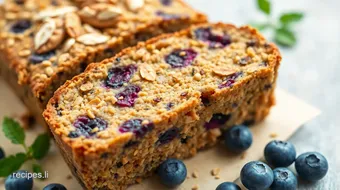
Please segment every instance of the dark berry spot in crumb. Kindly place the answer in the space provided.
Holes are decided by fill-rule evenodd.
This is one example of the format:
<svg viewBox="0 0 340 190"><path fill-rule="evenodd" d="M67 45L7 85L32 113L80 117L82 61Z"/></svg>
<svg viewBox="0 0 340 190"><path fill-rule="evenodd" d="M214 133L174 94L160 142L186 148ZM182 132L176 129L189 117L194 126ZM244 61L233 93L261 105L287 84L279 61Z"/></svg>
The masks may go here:
<svg viewBox="0 0 340 190"><path fill-rule="evenodd" d="M19 5L21 5L25 3L25 0L15 0L15 3Z"/></svg>
<svg viewBox="0 0 340 190"><path fill-rule="evenodd" d="M136 141L130 141L124 145L124 148L127 148L132 147L138 144L140 142Z"/></svg>
<svg viewBox="0 0 340 190"><path fill-rule="evenodd" d="M92 119L87 117L88 116L80 116L73 124L73 125L76 129L74 132L78 134L78 136L82 135L86 137L90 137L94 136L98 132L105 130L107 127L107 122L100 118L96 118Z"/></svg>
<svg viewBox="0 0 340 190"><path fill-rule="evenodd" d="M163 99L161 98L157 98L159 97L153 99L153 101L157 103L161 101Z"/></svg>
<svg viewBox="0 0 340 190"><path fill-rule="evenodd" d="M71 131L68 135L69 138L75 138L79 137L79 134L75 131Z"/></svg>
<svg viewBox="0 0 340 190"><path fill-rule="evenodd" d="M213 31L212 33L211 28L199 28L194 31L196 38L200 40L208 43L210 48L222 48L230 44L231 43L231 39L229 35L227 34L221 35L213 34Z"/></svg>
<svg viewBox="0 0 340 190"><path fill-rule="evenodd" d="M264 90L268 90L272 88L272 84L267 84L264 86Z"/></svg>
<svg viewBox="0 0 340 190"><path fill-rule="evenodd" d="M118 179L119 175L120 174L115 173L114 176L115 179Z"/></svg>
<svg viewBox="0 0 340 190"><path fill-rule="evenodd" d="M126 66L116 67L109 69L108 74L108 76L105 82L108 87L114 88L118 88L122 86L124 85L122 84L129 82L133 75L137 70L137 66L133 65L130 65Z"/></svg>
<svg viewBox="0 0 340 190"><path fill-rule="evenodd" d="M236 81L237 78L242 76L243 74L243 72L238 72L234 74L230 76L229 76L225 79L223 81L218 87L219 89L226 88L233 86L233 85Z"/></svg>
<svg viewBox="0 0 340 190"><path fill-rule="evenodd" d="M163 11L157 11L156 14L157 16L161 17L165 20L171 20L181 18L181 15L175 14L167 13Z"/></svg>
<svg viewBox="0 0 340 190"><path fill-rule="evenodd" d="M153 123L150 122L146 120L145 121L141 119L133 119L125 122L120 126L119 127L119 131L122 133L131 132L135 134L137 138L138 137L142 137L148 132L152 130L154 126Z"/></svg>
<svg viewBox="0 0 340 190"><path fill-rule="evenodd" d="M213 129L222 127L230 118L231 116L231 114L226 115L218 113L219 114L214 114L212 118L209 122L205 124L205 128L208 129Z"/></svg>
<svg viewBox="0 0 340 190"><path fill-rule="evenodd" d="M123 166L122 162L118 162L116 165L117 168L121 168Z"/></svg>
<svg viewBox="0 0 340 190"><path fill-rule="evenodd" d="M196 53L193 49L178 49L176 50L175 50L171 53L165 57L165 61L174 68L178 68L185 67L192 64L197 55L197 51Z"/></svg>
<svg viewBox="0 0 340 190"><path fill-rule="evenodd" d="M188 140L192 137L189 136L188 136L181 138L181 143L183 144L187 144Z"/></svg>
<svg viewBox="0 0 340 190"><path fill-rule="evenodd" d="M181 96L187 96L188 92L183 92L182 91Z"/></svg>
<svg viewBox="0 0 340 190"><path fill-rule="evenodd" d="M173 0L160 0L160 1L163 5L167 6L171 5Z"/></svg>
<svg viewBox="0 0 340 190"><path fill-rule="evenodd" d="M155 143L158 145L162 145L170 142L179 136L179 129L175 127L172 128L163 133L159 135L159 138L157 142Z"/></svg>
<svg viewBox="0 0 340 190"><path fill-rule="evenodd" d="M238 104L237 103L233 103L232 106L232 108L237 108L238 106Z"/></svg>
<svg viewBox="0 0 340 190"><path fill-rule="evenodd" d="M106 159L107 158L109 157L109 153L106 152L102 154L101 157L102 158Z"/></svg>
<svg viewBox="0 0 340 190"><path fill-rule="evenodd" d="M210 101L209 98L201 96L201 102L202 102L204 106L209 106L210 105Z"/></svg>
<svg viewBox="0 0 340 190"><path fill-rule="evenodd" d="M118 64L121 60L121 58L119 57L118 58L117 56L116 61Z"/></svg>
<svg viewBox="0 0 340 190"><path fill-rule="evenodd" d="M140 91L141 90L139 86L133 85L129 86L128 86L122 91L117 94L116 95L117 100L116 104L120 106L121 107L133 107L136 99L138 98L138 94Z"/></svg>
<svg viewBox="0 0 340 190"><path fill-rule="evenodd" d="M59 4L60 3L56 0L51 0L51 4L54 6L58 6Z"/></svg>
<svg viewBox="0 0 340 190"><path fill-rule="evenodd" d="M247 47L253 47L257 45L257 41L255 40L251 40L246 43Z"/></svg>
<svg viewBox="0 0 340 190"><path fill-rule="evenodd" d="M55 55L55 51L51 51L44 53L40 54L34 53L30 55L29 60L32 64L38 64L44 61L44 60L48 60Z"/></svg>
<svg viewBox="0 0 340 190"><path fill-rule="evenodd" d="M16 22L11 26L10 31L14 33L22 33L26 30L30 28L32 24L30 20L20 20Z"/></svg>
<svg viewBox="0 0 340 190"><path fill-rule="evenodd" d="M248 56L241 58L238 63L239 64L243 66L248 64L251 60L252 59Z"/></svg>
<svg viewBox="0 0 340 190"><path fill-rule="evenodd" d="M269 64L265 61L261 63L258 65L261 66L267 67L268 65Z"/></svg>
<svg viewBox="0 0 340 190"><path fill-rule="evenodd" d="M166 104L166 109L169 110L175 105L174 103L170 102L171 103Z"/></svg>

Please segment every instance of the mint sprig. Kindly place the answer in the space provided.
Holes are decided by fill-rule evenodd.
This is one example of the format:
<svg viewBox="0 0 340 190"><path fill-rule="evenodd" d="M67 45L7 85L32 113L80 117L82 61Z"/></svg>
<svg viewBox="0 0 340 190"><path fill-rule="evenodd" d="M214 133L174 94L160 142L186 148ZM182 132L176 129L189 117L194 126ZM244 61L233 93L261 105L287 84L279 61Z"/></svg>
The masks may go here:
<svg viewBox="0 0 340 190"><path fill-rule="evenodd" d="M26 152L18 153L15 155L11 155L7 157L0 160L0 177L6 177L12 173L20 169L25 162L29 160L34 160L34 163L32 167L33 172L42 172L41 166L40 166L37 161L43 158L48 152L50 145L50 139L47 133L39 135L31 146L28 147L25 143L25 134L24 130L19 123L12 119L7 117L5 117L2 124L2 128L5 136L14 144L21 145Z"/></svg>
<svg viewBox="0 0 340 190"><path fill-rule="evenodd" d="M296 36L293 29L293 23L299 22L303 19L304 15L302 12L290 12L282 13L277 21L273 21L271 14L271 2L268 0L257 0L257 5L258 9L266 15L267 19L267 21L263 22L254 22L249 25L253 26L259 30L272 29L274 32L274 40L279 44L283 46L291 47L295 45L297 41Z"/></svg>

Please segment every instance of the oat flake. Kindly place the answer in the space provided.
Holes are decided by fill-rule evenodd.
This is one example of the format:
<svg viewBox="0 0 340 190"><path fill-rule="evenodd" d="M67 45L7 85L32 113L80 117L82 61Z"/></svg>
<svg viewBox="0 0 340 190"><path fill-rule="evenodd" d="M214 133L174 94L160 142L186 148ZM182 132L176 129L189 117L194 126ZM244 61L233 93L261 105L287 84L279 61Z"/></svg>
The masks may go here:
<svg viewBox="0 0 340 190"><path fill-rule="evenodd" d="M95 33L88 33L90 34L85 34L78 37L77 40L79 42L86 45L95 45L104 43L110 39L110 37L108 36Z"/></svg>

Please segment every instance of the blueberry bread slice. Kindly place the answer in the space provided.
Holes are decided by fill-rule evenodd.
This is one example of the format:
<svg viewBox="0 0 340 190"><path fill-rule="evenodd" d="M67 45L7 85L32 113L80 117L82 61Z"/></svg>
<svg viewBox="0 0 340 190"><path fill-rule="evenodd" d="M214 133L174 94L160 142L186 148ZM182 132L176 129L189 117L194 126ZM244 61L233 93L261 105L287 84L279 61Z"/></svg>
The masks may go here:
<svg viewBox="0 0 340 190"><path fill-rule="evenodd" d="M124 188L149 175L164 160L171 157L183 159L195 155L197 150L215 145L222 130L234 125L243 123L250 124L262 121L267 115L274 102L274 91L277 72L281 59L279 51L273 44L269 43L254 29L247 26L238 28L232 25L219 23L194 26L174 34L159 36L137 46L124 50L112 58L90 65L85 72L73 78L58 89L45 110L44 116L66 160L74 173L86 189L117 189Z"/></svg>

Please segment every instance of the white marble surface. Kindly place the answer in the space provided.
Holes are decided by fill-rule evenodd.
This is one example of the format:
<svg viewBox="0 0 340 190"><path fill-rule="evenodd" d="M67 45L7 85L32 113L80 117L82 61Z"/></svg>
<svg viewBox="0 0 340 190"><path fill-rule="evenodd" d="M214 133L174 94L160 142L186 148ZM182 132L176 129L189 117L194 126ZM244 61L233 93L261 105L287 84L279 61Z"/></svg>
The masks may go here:
<svg viewBox="0 0 340 190"><path fill-rule="evenodd" d="M303 22L296 27L299 41L293 49L281 48L283 59L282 65L280 69L279 86L285 89L321 109L323 114L304 126L290 139L296 146L298 153L315 150L324 154L328 159L330 167L328 175L322 180L315 184L301 182L298 189L304 189L335 190L340 189L340 114L339 108L340 106L340 81L339 77L340 67L340 2L337 0L288 0L281 1L277 0L273 1L273 6L274 16L278 16L281 11L300 10L304 12L306 16ZM230 22L240 25L255 19L263 19L262 14L257 11L255 5L256 0L186 0L196 8L208 14L212 21L221 21Z"/></svg>

